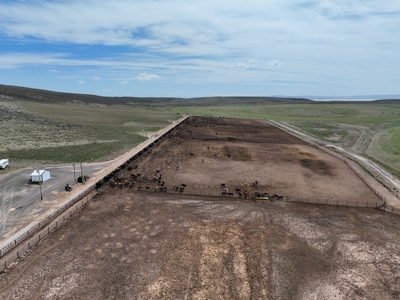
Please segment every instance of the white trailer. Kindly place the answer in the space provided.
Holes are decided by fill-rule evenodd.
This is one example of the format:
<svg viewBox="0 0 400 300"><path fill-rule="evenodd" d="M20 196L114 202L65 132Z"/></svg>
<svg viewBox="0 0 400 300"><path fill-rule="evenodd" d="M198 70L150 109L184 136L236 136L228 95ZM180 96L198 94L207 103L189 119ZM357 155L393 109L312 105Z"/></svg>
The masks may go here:
<svg viewBox="0 0 400 300"><path fill-rule="evenodd" d="M1 159L0 162L0 169L5 169L9 164L9 159Z"/></svg>
<svg viewBox="0 0 400 300"><path fill-rule="evenodd" d="M38 182L44 182L50 179L51 178L50 173L50 171L46 170L39 170L39 173L38 170L35 170L30 176L31 178L31 182L35 183Z"/></svg>

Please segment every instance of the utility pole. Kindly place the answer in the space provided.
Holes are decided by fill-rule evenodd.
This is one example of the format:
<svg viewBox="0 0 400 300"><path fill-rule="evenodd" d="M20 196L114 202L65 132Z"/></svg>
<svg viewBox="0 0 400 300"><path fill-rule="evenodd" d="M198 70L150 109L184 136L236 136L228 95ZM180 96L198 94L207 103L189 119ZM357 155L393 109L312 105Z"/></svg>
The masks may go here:
<svg viewBox="0 0 400 300"><path fill-rule="evenodd" d="M77 180L76 179L75 164L76 163L73 163L74 177L74 182L76 183Z"/></svg>
<svg viewBox="0 0 400 300"><path fill-rule="evenodd" d="M37 167L37 171L39 179L39 183L40 191L41 200L43 200L43 197L41 183L41 179L40 181L41 177L39 167L38 165Z"/></svg>

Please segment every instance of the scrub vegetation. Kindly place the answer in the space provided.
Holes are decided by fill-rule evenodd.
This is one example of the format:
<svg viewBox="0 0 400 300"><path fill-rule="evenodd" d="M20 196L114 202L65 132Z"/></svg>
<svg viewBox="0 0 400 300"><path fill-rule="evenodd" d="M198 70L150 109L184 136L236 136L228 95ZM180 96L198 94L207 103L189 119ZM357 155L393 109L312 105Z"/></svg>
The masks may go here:
<svg viewBox="0 0 400 300"><path fill-rule="evenodd" d="M6 102L2 101L0 107L0 114L5 117L0 120L0 157L10 158L13 162L22 163L28 161L47 163L89 161L93 161L109 157L116 153L129 149L144 141L147 133L156 131L179 117L176 113L163 109L123 107L112 107L78 104L53 104L30 102Z"/></svg>
<svg viewBox="0 0 400 300"><path fill-rule="evenodd" d="M101 97L90 95L68 94L4 86L0 86L0 153L0 157L6 157L22 165L22 162L57 162L91 161L109 158L136 145L146 139L146 135L151 134L185 114L247 118L258 118L278 121L310 135L326 143L343 147L368 156L396 170L400 171L400 101L392 100L365 102L315 102L305 99L285 99L261 97L215 97L192 99L166 98Z"/></svg>

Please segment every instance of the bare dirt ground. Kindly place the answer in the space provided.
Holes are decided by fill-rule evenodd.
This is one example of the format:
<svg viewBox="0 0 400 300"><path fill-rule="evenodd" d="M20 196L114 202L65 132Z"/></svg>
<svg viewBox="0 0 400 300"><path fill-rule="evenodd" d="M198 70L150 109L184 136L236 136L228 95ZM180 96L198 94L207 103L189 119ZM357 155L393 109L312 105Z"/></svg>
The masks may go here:
<svg viewBox="0 0 400 300"><path fill-rule="evenodd" d="M223 191L220 184L224 184L228 191L233 192L238 188L243 191L248 190L251 196L256 192L273 194L294 198L301 198L326 199L343 201L376 202L381 201L343 162L316 148L306 144L302 141L260 120L213 118L194 117L190 119L188 123L177 130L146 158L138 167L137 173L141 174L139 178L134 179L136 189L139 185L155 190L159 183L153 178L162 175L162 179L170 192L173 185L181 187L182 183L186 185L184 193L219 195ZM131 182L130 173L123 179ZM258 185L253 186L256 181Z"/></svg>
<svg viewBox="0 0 400 300"><path fill-rule="evenodd" d="M33 251L7 272L0 275L0 299L396 299L400 298L400 220L398 216L371 209L299 204L277 201L258 203L242 199L139 191L135 188L110 188L90 202L85 209L76 214L61 228L40 243ZM260 121L239 120L243 129L231 132L226 125L210 124L199 127L201 119L189 123L176 131L138 165L141 180L155 188L154 172L157 167L168 186L184 183L195 191L214 190L219 193L223 181L229 189L236 187L266 189L272 193L307 196L320 193L322 197L350 197L374 199L374 194L363 186L358 178L333 158ZM210 119L214 121L238 124L238 120ZM352 186L349 182L353 182L359 193L346 189ZM255 179L259 181L258 187L251 186ZM129 174L121 180L132 181ZM335 188L342 191L335 194Z"/></svg>
<svg viewBox="0 0 400 300"><path fill-rule="evenodd" d="M397 236L400 226L399 218L376 210L288 203L284 202L258 203L242 200L222 200L210 197L210 202L191 196L140 192L129 190L110 189L90 203L87 208L76 215L7 273L0 275L0 299L398 299L400 295L400 242Z"/></svg>

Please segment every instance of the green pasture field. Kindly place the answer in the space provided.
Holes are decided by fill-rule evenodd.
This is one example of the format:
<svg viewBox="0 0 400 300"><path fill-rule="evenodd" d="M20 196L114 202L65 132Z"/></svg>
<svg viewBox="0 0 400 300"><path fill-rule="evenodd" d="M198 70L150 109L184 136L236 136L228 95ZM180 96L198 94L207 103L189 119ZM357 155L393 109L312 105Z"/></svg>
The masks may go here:
<svg viewBox="0 0 400 300"><path fill-rule="evenodd" d="M71 104L52 104L28 102L18 102L24 112L46 122L36 126L32 121L22 120L13 123L30 124L13 132L8 143L13 146L3 145L0 157L5 157L24 166L22 162L60 163L65 162L93 161L106 159L131 148L147 139L141 133L157 131L182 116L168 109L158 108L114 107L93 105ZM0 170L0 174L6 172L6 170ZM64 127L70 128L65 131Z"/></svg>
<svg viewBox="0 0 400 300"><path fill-rule="evenodd" d="M210 107L187 107L173 108L173 111L183 114L188 113L207 116L219 116L243 118L258 118L276 120L308 134L325 142L341 146L360 153L365 153L377 160L395 169L400 171L400 104L368 103L333 104L328 103L302 104L280 104L220 107L216 106Z"/></svg>
<svg viewBox="0 0 400 300"><path fill-rule="evenodd" d="M272 119L278 121L288 120L293 121L309 121L330 122L350 124L378 124L384 121L400 120L399 116L400 110L400 105L396 104L331 104L327 102L322 104L282 104L230 106L230 107L219 106L205 107L181 107L172 108L173 111L185 114L190 113L195 115L232 117L243 118L255 118Z"/></svg>
<svg viewBox="0 0 400 300"><path fill-rule="evenodd" d="M153 132L164 127L185 114L209 116L219 116L239 118L257 118L275 120L311 135L325 142L342 146L360 153L364 153L388 165L394 169L400 170L400 104L359 104L355 103L345 104L320 103L308 104L277 104L220 106L160 107L155 108L124 106L113 106L57 103L59 104L27 102L18 102L24 111L39 118L50 120L50 125L43 124L39 127L41 140L45 137L50 146L36 141L24 144L24 138L17 135L10 137L22 145L18 149L12 148L0 151L0 157L6 157L16 161L53 162L51 163L101 160L133 147L145 139L141 134L145 132ZM53 126L51 122L56 122L73 125L70 130ZM50 144L52 139L60 145Z"/></svg>
<svg viewBox="0 0 400 300"><path fill-rule="evenodd" d="M387 122L383 122L378 134L373 138L373 141L370 146L365 153L379 161L399 171L400 171L400 123L397 119L397 121Z"/></svg>

